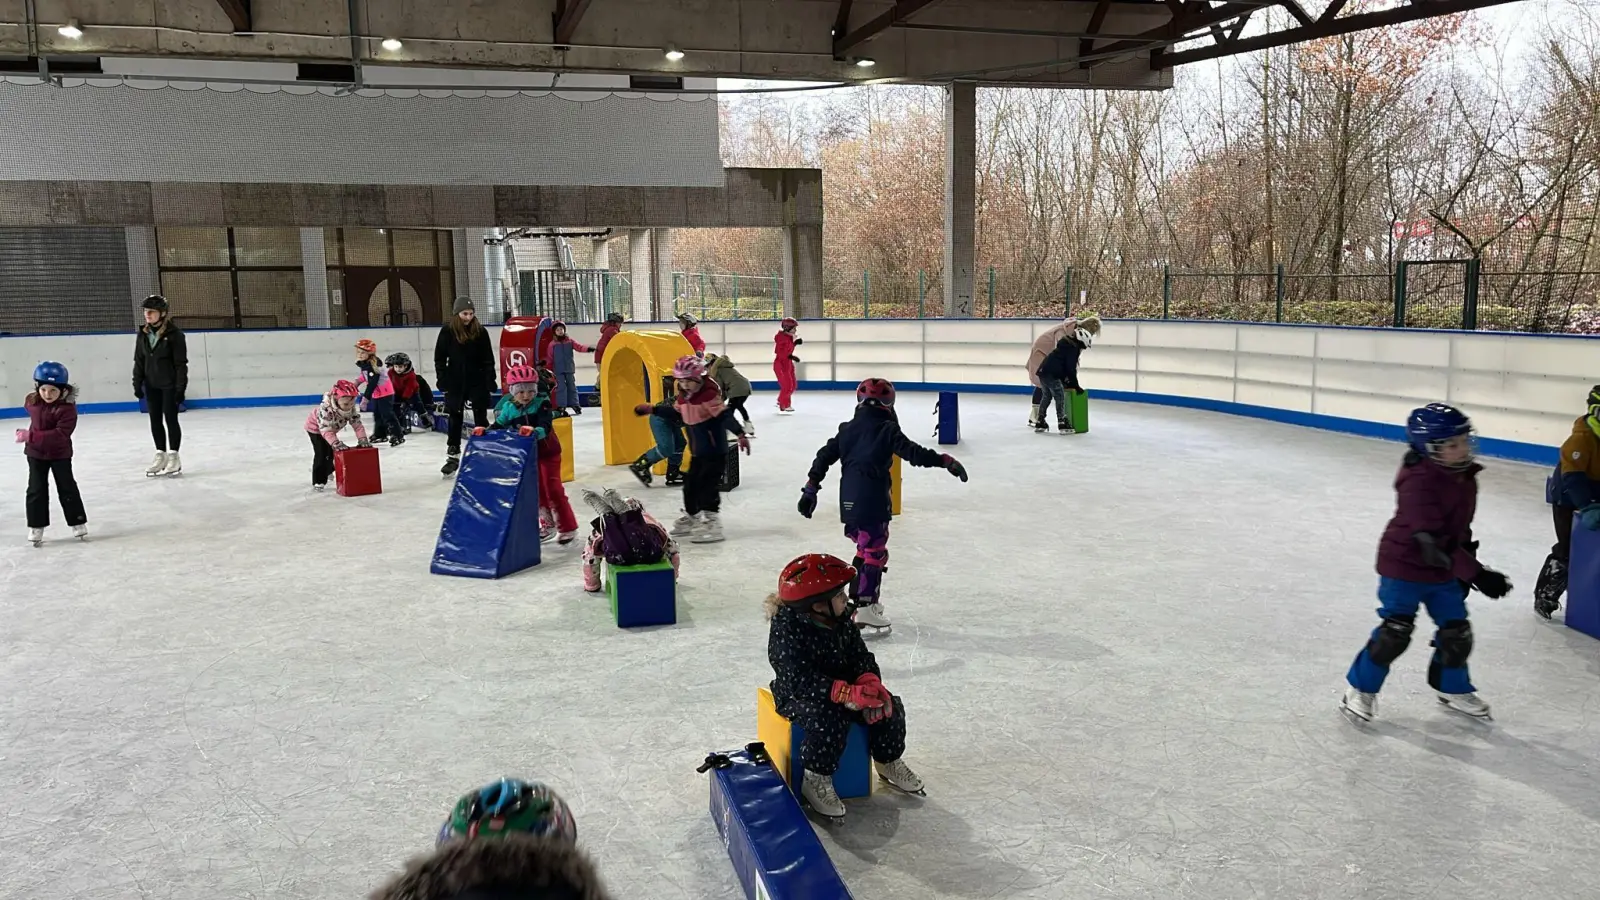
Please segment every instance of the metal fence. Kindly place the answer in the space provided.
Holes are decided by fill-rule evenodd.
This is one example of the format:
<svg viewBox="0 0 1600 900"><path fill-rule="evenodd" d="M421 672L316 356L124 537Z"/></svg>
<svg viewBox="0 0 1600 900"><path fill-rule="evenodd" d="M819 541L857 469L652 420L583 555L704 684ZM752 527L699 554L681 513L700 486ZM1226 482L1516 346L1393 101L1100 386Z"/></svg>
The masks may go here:
<svg viewBox="0 0 1600 900"><path fill-rule="evenodd" d="M603 269L541 269L522 271L517 315L543 315L570 322L589 322L602 321L612 312L628 313L631 308L631 283L629 278Z"/></svg>
<svg viewBox="0 0 1600 900"><path fill-rule="evenodd" d="M703 320L731 320L778 319L783 317L783 280L780 274L761 275L724 273L673 272L672 293L675 313L688 312Z"/></svg>

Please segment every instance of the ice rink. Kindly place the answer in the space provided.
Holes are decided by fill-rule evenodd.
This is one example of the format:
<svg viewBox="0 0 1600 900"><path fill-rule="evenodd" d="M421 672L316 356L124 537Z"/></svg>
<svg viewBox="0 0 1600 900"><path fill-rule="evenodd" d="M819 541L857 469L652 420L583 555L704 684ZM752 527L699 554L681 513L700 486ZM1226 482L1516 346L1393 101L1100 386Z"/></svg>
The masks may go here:
<svg viewBox="0 0 1600 900"><path fill-rule="evenodd" d="M1496 720L1478 723L1442 711L1426 686L1426 628L1395 667L1374 725L1358 729L1335 709L1347 666L1375 623L1374 546L1391 507L1401 446L1200 411L1098 402L1090 435L1036 435L1024 428L1026 397L962 396L964 484L942 471L906 469L905 514L894 522L884 598L895 632L873 643L887 684L906 701L910 763L929 784L926 800L879 792L821 836L860 900L951 898L1316 898L1479 900L1595 897L1600 819L1600 643L1532 614L1529 590L1552 537L1541 468L1487 459L1477 522L1485 561L1508 572L1518 588L1498 604L1473 594L1474 677ZM22 459L0 466L0 897L50 900L359 898L431 841L456 796L504 774L550 781L573 805L582 843L618 899L729 900L742 896L708 814L703 755L755 740L755 691L770 678L761 605L783 562L806 550L852 555L837 523L834 469L813 521L794 512L811 455L853 406L849 394L798 394L798 416L776 417L768 393L754 397L759 439L724 507L725 544L684 546L679 625L626 633L611 624L604 599L581 591L578 546L546 545L544 565L497 583L431 576L427 569L448 493L442 435L424 434L382 454L385 494L357 499L311 494L304 407L187 413L183 477L145 479L152 450L144 418L93 414L79 422L76 464L94 540L72 542L55 506L49 544L37 550L24 543ZM600 419L596 410L576 420L578 483L639 493L627 469L600 467ZM898 408L908 435L930 445L932 395L902 394ZM663 520L676 514L678 494L660 484L639 496Z"/></svg>

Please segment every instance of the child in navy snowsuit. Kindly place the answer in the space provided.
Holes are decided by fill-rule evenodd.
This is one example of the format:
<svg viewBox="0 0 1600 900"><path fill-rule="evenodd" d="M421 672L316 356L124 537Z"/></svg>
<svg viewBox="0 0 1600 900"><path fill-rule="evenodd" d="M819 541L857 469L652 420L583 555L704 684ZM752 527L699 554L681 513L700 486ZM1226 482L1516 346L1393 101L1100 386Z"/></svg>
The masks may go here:
<svg viewBox="0 0 1600 900"><path fill-rule="evenodd" d="M1075 432L1066 398L1067 389L1082 393L1077 374L1081 353L1092 344L1093 336L1087 329L1080 328L1058 340L1054 348L1040 365L1037 372L1042 388L1043 396L1035 422L1035 431L1047 431L1046 418L1051 400L1056 403L1058 429L1063 434Z"/></svg>
<svg viewBox="0 0 1600 900"><path fill-rule="evenodd" d="M893 408L895 387L885 379L868 378L857 387L858 411L817 453L797 507L809 519L816 509L819 487L834 461L841 462L840 513L846 536L855 542L857 550L855 566L859 573L851 595L858 608L856 623L881 630L891 627L883 612L879 589L888 557L886 548L892 504L890 466L895 455L916 467L944 468L965 482L969 478L963 466L951 456L919 445L903 435Z"/></svg>
<svg viewBox="0 0 1600 900"><path fill-rule="evenodd" d="M1392 664L1410 644L1418 608L1424 606L1438 627L1432 643L1435 648L1427 677L1440 702L1453 710L1484 719L1489 716L1489 705L1477 696L1469 678L1467 660L1474 643L1465 603L1469 587L1497 600L1512 588L1504 575L1479 564L1471 529L1477 497L1476 475L1483 468L1472 460L1471 422L1462 412L1444 404L1431 404L1412 412L1406 424L1410 448L1396 477L1397 507L1380 540L1376 567L1379 575L1380 623L1350 667L1343 707L1358 719L1369 720L1376 715L1376 699Z"/></svg>
<svg viewBox="0 0 1600 900"><path fill-rule="evenodd" d="M567 325L557 321L552 327L553 340L550 346L552 368L556 378L554 404L557 408L570 409L576 414L582 413L575 381L575 352L592 352L594 348L583 345L571 339L567 333Z"/></svg>

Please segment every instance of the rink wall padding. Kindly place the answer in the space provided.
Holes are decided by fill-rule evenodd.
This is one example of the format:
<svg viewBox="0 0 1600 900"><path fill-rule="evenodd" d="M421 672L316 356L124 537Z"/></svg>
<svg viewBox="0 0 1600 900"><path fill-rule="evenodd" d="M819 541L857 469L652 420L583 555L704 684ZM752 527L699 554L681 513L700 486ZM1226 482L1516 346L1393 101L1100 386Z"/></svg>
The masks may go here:
<svg viewBox="0 0 1600 900"><path fill-rule="evenodd" d="M500 578L540 563L541 546L538 522L538 486L535 439L510 431L495 431L469 438L442 523L431 566L433 574L482 578Z"/></svg>
<svg viewBox="0 0 1600 900"><path fill-rule="evenodd" d="M1147 402L1235 414L1371 437L1396 439L1408 411L1427 402L1452 402L1472 416L1486 455L1551 464L1595 377L1600 337L1193 321L1106 320L1099 339L1082 357L1081 380L1101 400ZM864 377L887 377L903 390L955 390L967 393L1029 393L1024 363L1034 337L1060 322L1054 319L807 320L800 324L800 390L850 390ZM439 328L391 328L189 332L191 366L188 399L193 408L313 404L336 379L351 377L353 341L369 336L383 352L406 351L424 377L434 380L432 352ZM19 417L34 365L45 358L64 362L80 392L82 413L135 410L130 381L134 334L127 334L14 336L0 338L0 399L0 417ZM706 322L699 328L711 351L727 356L765 393L777 389L772 373L774 322L768 321ZM592 354L577 354L577 380L586 386L596 382ZM588 345L598 341L598 324L572 325L573 338ZM677 331L668 323L629 323L628 331Z"/></svg>
<svg viewBox="0 0 1600 900"><path fill-rule="evenodd" d="M747 900L852 900L852 896L840 877L793 793L764 754L754 759L748 749L713 756L718 764L710 769L710 812Z"/></svg>

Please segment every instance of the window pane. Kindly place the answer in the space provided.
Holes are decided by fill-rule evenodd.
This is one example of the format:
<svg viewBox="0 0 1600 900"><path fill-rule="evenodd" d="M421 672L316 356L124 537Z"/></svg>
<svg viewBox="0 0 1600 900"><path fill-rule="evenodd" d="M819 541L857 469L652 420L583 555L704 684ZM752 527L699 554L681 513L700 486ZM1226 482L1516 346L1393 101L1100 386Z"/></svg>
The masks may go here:
<svg viewBox="0 0 1600 900"><path fill-rule="evenodd" d="M259 266L301 266L302 258L299 228L234 228L235 262L241 268Z"/></svg>
<svg viewBox="0 0 1600 900"><path fill-rule="evenodd" d="M346 266L389 266L388 236L378 229L370 228L343 228Z"/></svg>
<svg viewBox="0 0 1600 900"><path fill-rule="evenodd" d="M235 328L231 278L228 272L180 272L166 271L161 273L162 291L169 301L174 318L187 330Z"/></svg>
<svg viewBox="0 0 1600 900"><path fill-rule="evenodd" d="M219 227L163 227L157 229L157 240L159 265L164 267L229 266L227 229Z"/></svg>
<svg viewBox="0 0 1600 900"><path fill-rule="evenodd" d="M302 271L242 271L238 273L241 312L244 328L272 328L305 327L304 277Z"/></svg>
<svg viewBox="0 0 1600 900"><path fill-rule="evenodd" d="M435 266L435 242L431 231L395 229L392 234L394 246L395 266Z"/></svg>

